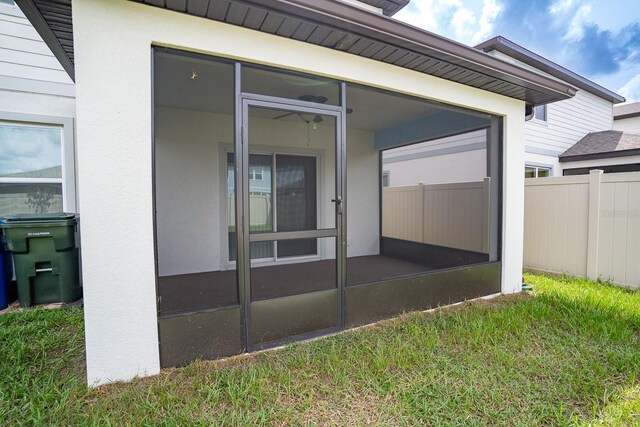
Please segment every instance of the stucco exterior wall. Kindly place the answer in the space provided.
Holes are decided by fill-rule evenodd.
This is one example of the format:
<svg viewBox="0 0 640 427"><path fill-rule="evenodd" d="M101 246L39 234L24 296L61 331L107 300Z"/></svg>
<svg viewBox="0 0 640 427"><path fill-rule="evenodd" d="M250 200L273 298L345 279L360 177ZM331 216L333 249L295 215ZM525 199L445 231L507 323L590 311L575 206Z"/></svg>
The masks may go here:
<svg viewBox="0 0 640 427"><path fill-rule="evenodd" d="M519 291L522 265L523 217L523 174L524 106L523 102L386 64L336 51L221 23L121 0L75 0L73 12L75 38L77 115L77 146L80 204L82 213L83 265L88 382L92 385L159 373L159 358L156 307L152 192L152 124L151 45L156 44L246 60L328 76L424 97L504 116L504 144L503 255L502 291L507 293Z"/></svg>

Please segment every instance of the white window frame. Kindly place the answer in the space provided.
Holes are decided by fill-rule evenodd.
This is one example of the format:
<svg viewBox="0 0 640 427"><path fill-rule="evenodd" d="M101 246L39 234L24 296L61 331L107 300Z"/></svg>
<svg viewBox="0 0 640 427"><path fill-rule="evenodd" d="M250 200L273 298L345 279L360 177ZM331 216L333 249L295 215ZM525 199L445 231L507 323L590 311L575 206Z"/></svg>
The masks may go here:
<svg viewBox="0 0 640 427"><path fill-rule="evenodd" d="M534 169L534 177L531 178L539 178L539 171L542 170L548 170L549 172L548 178L549 177L553 177L553 167L549 165L528 164L525 164L525 171L526 173L526 168L530 168ZM526 176L525 179L527 179Z"/></svg>
<svg viewBox="0 0 640 427"><path fill-rule="evenodd" d="M0 177L0 183L22 183L26 184L49 183L58 183L62 184L62 193L63 211L77 213L76 185L75 156L74 119L69 117L65 117L38 115L21 113L5 112L0 111L0 124L5 125L13 125L31 127L54 128L59 128L61 132L61 178L18 178Z"/></svg>
<svg viewBox="0 0 640 427"><path fill-rule="evenodd" d="M381 181L381 185L383 188L392 186L391 185L390 176L390 171L388 170L383 170L382 172ZM385 181L385 177L387 182L387 184L386 186L384 185Z"/></svg>
<svg viewBox="0 0 640 427"><path fill-rule="evenodd" d="M540 123L547 123L548 121L548 108L546 104L542 105L539 105L534 107L534 113L532 119L532 121ZM536 117L537 113L541 110L543 111L544 118L540 118Z"/></svg>
<svg viewBox="0 0 640 427"><path fill-rule="evenodd" d="M249 179L252 180L258 180L262 181L263 179L263 175L264 171L262 167L252 167L254 168L250 168L249 175Z"/></svg>

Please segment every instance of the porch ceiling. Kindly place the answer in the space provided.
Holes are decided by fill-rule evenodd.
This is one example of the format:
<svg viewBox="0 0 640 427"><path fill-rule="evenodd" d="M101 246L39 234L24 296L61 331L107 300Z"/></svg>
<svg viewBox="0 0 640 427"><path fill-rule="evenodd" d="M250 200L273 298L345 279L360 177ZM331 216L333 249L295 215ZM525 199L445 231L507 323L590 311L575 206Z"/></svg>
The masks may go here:
<svg viewBox="0 0 640 427"><path fill-rule="evenodd" d="M229 69L230 65L188 56L161 53L155 56L155 101L157 106L178 109L231 115L234 101L233 84L233 75ZM348 90L348 107L353 109L354 114L349 114L348 128L377 131L443 111L443 106L425 102L419 99L386 95L382 104L380 94L356 85L351 85ZM281 83L281 73L273 76L261 76L263 84L268 84L276 88L281 97L295 99L301 94L299 87ZM271 118L281 115L283 111L275 112L261 111L265 118ZM367 108L367 114L360 114L364 106L384 105L385 108ZM314 88L306 86L303 91L322 96L323 92L314 92ZM199 78L195 80L188 78L194 68L198 71ZM281 119L286 120L300 121L296 115Z"/></svg>
<svg viewBox="0 0 640 427"><path fill-rule="evenodd" d="M346 3L330 0L189 0L131 0L141 3L265 32L373 59L514 98L536 105L567 99L575 95L576 89L569 84L506 62L478 50L387 17L366 11ZM73 79L73 53L71 11L71 0L17 0L18 4L61 62Z"/></svg>

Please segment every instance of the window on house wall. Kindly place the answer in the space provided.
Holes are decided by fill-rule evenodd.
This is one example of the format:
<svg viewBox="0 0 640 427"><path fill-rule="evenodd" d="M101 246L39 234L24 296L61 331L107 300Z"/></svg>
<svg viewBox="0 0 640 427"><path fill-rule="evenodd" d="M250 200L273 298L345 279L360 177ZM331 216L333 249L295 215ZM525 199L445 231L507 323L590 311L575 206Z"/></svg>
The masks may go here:
<svg viewBox="0 0 640 427"><path fill-rule="evenodd" d="M21 213L36 213L59 212L63 211L63 181L62 160L63 154L62 127L34 125L8 122L0 122L0 216Z"/></svg>
<svg viewBox="0 0 640 427"><path fill-rule="evenodd" d="M534 106L534 119L541 121L547 121L547 106L545 105Z"/></svg>
<svg viewBox="0 0 640 427"><path fill-rule="evenodd" d="M263 179L263 169L261 168L255 167L257 168L251 168L249 172L249 176L250 180L257 180L262 181Z"/></svg>
<svg viewBox="0 0 640 427"><path fill-rule="evenodd" d="M547 177L551 176L551 168L547 167L527 165L525 168L525 178L534 178Z"/></svg>
<svg viewBox="0 0 640 427"><path fill-rule="evenodd" d="M389 187L390 185L390 172L388 171L383 171L382 174L382 187Z"/></svg>

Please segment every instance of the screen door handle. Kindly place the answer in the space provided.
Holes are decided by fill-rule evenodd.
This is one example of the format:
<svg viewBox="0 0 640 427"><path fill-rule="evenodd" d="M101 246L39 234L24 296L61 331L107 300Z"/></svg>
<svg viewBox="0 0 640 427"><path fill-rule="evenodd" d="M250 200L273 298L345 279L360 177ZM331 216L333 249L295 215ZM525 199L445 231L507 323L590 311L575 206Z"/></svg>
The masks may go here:
<svg viewBox="0 0 640 427"><path fill-rule="evenodd" d="M337 211L338 214L342 214L342 206L343 204L342 197L338 196L337 198L330 200L334 203L336 203L336 207Z"/></svg>

